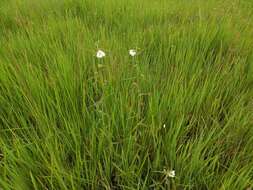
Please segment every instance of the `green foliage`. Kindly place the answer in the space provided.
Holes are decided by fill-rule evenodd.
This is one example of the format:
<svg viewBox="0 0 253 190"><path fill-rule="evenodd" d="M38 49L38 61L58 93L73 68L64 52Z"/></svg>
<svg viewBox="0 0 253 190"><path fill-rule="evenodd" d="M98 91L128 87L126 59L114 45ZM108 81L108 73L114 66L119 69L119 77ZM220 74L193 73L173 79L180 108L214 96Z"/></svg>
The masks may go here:
<svg viewBox="0 0 253 190"><path fill-rule="evenodd" d="M251 1L241 0L224 1L212 0L156 0L119 0L1 0L0 7L0 189L9 190L36 190L125 189L179 189L230 189L248 189L253 188L253 63L253 22L253 10ZM97 59L96 52L100 48L107 54L103 59ZM137 56L131 57L128 53L128 49L137 49ZM167 173L171 170L176 170L176 177L171 179Z"/></svg>

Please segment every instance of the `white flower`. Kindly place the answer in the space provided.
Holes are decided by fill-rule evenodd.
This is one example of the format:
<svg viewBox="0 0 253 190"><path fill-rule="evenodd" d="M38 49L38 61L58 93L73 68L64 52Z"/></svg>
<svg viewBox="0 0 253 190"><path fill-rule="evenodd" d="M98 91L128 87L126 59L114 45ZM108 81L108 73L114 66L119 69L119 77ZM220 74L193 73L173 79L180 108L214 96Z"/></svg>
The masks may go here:
<svg viewBox="0 0 253 190"><path fill-rule="evenodd" d="M137 50L131 49L130 48L129 53L133 58L135 56L137 52L135 51Z"/></svg>
<svg viewBox="0 0 253 190"><path fill-rule="evenodd" d="M163 128L166 128L166 126L167 125L163 124Z"/></svg>
<svg viewBox="0 0 253 190"><path fill-rule="evenodd" d="M168 172L168 176L172 178L174 178L176 174L175 175L175 170L172 170Z"/></svg>
<svg viewBox="0 0 253 190"><path fill-rule="evenodd" d="M101 58L105 57L106 54L104 54L106 53L101 50L98 50L96 56L96 57L100 59Z"/></svg>

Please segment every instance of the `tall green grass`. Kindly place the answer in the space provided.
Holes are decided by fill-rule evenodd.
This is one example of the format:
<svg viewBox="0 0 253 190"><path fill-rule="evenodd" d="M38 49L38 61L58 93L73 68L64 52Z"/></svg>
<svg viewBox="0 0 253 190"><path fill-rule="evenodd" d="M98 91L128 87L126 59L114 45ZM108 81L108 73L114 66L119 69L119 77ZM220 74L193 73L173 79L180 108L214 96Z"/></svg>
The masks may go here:
<svg viewBox="0 0 253 190"><path fill-rule="evenodd" d="M165 189L236 190L253 188L253 39L253 2L244 0L219 1L215 0L155 0L30 0L1 0L0 5L0 190L37 190L124 189ZM95 55L98 49L105 51L106 57L98 60ZM137 56L131 57L128 53L128 49L137 49ZM176 178L170 178L167 173L175 169Z"/></svg>

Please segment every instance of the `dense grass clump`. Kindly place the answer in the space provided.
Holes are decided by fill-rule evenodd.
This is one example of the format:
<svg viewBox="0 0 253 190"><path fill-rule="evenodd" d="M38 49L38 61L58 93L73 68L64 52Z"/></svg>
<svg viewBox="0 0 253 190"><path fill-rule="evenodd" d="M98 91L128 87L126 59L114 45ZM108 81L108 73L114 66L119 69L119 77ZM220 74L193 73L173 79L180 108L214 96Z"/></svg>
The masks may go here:
<svg viewBox="0 0 253 190"><path fill-rule="evenodd" d="M0 190L50 190L113 189L117 190L140 189L172 189L249 190L253 188L253 37L253 3L248 0L155 0L1 0L0 5ZM95 54L99 50L105 51L105 57L98 59ZM131 48L138 53L134 56L128 55ZM171 170L175 170L175 177L171 176Z"/></svg>

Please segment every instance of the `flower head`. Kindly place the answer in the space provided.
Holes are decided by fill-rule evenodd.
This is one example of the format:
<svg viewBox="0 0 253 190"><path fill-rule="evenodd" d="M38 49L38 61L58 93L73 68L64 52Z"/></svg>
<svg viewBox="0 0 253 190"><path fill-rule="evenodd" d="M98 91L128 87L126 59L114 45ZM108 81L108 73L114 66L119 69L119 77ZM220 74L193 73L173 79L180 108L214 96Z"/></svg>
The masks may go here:
<svg viewBox="0 0 253 190"><path fill-rule="evenodd" d="M174 178L176 174L175 175L175 170L172 170L168 172L168 176L172 178Z"/></svg>
<svg viewBox="0 0 253 190"><path fill-rule="evenodd" d="M130 49L129 52L130 56L134 57L136 54L137 53L136 50L132 49Z"/></svg>
<svg viewBox="0 0 253 190"><path fill-rule="evenodd" d="M166 124L163 124L163 128L166 128Z"/></svg>
<svg viewBox="0 0 253 190"><path fill-rule="evenodd" d="M96 57L100 59L104 57L106 56L104 55L106 55L104 51L100 50L98 50L96 54Z"/></svg>

